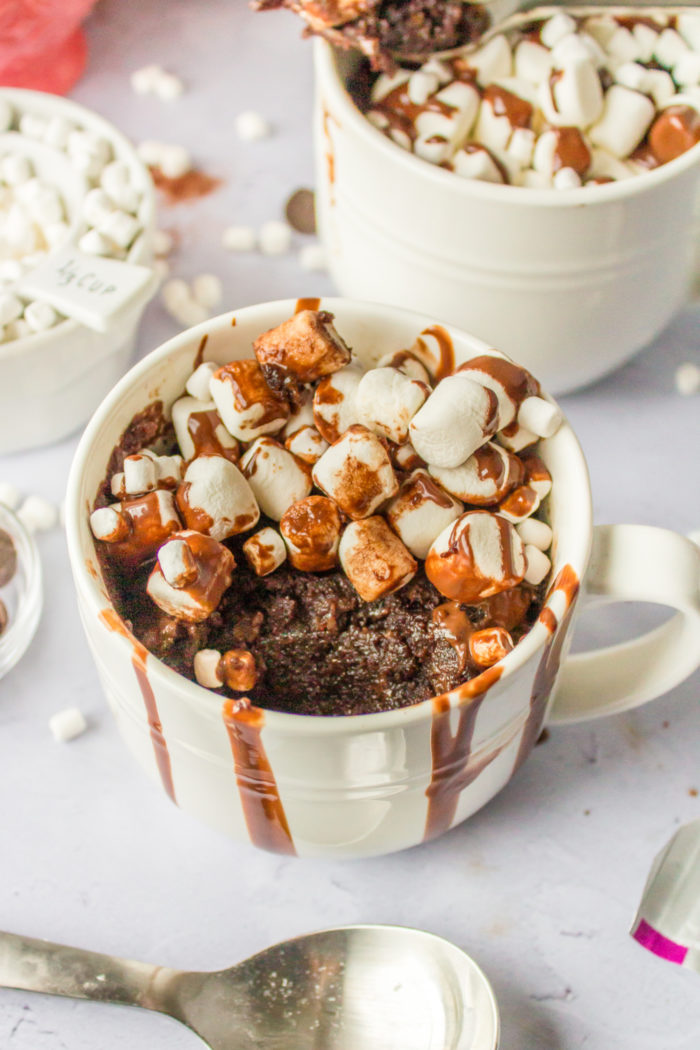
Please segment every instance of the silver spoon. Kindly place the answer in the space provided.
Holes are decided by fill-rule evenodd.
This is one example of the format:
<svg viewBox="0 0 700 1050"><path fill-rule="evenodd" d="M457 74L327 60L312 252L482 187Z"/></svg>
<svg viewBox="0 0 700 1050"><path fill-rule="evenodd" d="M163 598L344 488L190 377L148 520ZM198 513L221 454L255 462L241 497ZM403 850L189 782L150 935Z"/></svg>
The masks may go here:
<svg viewBox="0 0 700 1050"><path fill-rule="evenodd" d="M450 942L411 928L365 925L338 928L301 937L273 946L226 970L209 973L187 972L131 961L7 933L0 933L0 986L92 1000L138 1006L170 1015L193 1030L213 1050L497 1050L499 1034L498 1011L493 993L483 973L469 957Z"/></svg>

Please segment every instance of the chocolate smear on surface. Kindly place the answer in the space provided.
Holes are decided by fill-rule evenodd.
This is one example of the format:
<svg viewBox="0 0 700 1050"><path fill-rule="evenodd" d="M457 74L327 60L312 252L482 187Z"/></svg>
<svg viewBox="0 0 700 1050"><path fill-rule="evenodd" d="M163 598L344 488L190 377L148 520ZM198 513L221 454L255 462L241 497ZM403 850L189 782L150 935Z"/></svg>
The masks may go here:
<svg viewBox="0 0 700 1050"><path fill-rule="evenodd" d="M10 534L5 529L0 529L0 587L6 586L13 578L17 570L17 554L14 542Z"/></svg>
<svg viewBox="0 0 700 1050"><path fill-rule="evenodd" d="M156 186L164 195L168 204L175 204L204 197L216 190L222 184L222 180L195 169L190 170L183 175L176 178L166 177L158 167L151 167L150 171Z"/></svg>

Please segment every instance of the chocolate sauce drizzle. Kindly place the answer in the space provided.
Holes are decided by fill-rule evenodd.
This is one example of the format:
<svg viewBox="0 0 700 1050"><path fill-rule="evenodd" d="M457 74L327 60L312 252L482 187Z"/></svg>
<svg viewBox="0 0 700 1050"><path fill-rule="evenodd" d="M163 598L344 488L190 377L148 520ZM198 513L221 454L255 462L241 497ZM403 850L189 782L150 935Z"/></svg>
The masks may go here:
<svg viewBox="0 0 700 1050"><path fill-rule="evenodd" d="M439 349L440 357L435 369L435 381L437 382L453 373L455 366L454 350L452 338L445 328L440 325L436 324L425 329L420 335L430 335L437 341Z"/></svg>
<svg viewBox="0 0 700 1050"><path fill-rule="evenodd" d="M526 759L535 745L542 730L548 703L560 667L563 646L566 639L573 615L580 586L579 579L571 566L566 564L557 576L550 589L547 600L558 590L565 595L566 609L559 622L551 608L544 608L539 615L539 622L543 623L550 635L535 676L530 703L530 712L523 730L513 769L514 774Z"/></svg>
<svg viewBox="0 0 700 1050"><path fill-rule="evenodd" d="M296 303L295 314L308 310L313 311L318 311L320 307L321 302L320 298L299 298Z"/></svg>
<svg viewBox="0 0 700 1050"><path fill-rule="evenodd" d="M471 757L474 731L480 706L491 688L501 677L502 667L496 665L460 687L458 693L460 706L456 734L452 735L450 727L451 710L450 693L432 699L433 710L431 733L432 773L431 783L426 790L428 808L423 841L427 841L448 831L454 820L460 795L497 756L502 749L498 748L474 761Z"/></svg>
<svg viewBox="0 0 700 1050"><path fill-rule="evenodd" d="M246 699L236 700L228 699L223 703L222 716L229 738L243 811L251 842L256 846L271 852L296 856L296 852L273 772L262 742L262 732L265 722L265 714L261 709L251 706Z"/></svg>

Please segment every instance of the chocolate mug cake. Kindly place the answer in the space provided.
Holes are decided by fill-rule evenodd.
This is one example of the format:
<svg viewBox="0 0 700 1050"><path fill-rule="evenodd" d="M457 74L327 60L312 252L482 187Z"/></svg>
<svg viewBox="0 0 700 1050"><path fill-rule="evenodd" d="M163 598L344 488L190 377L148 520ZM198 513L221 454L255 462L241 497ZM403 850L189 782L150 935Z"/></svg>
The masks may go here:
<svg viewBox="0 0 700 1050"><path fill-rule="evenodd" d="M166 665L209 689L269 709L319 715L361 714L408 706L452 689L500 661L528 631L540 612L550 569L551 528L539 515L552 478L535 450L538 439L553 435L562 417L528 372L494 349L454 367L448 333L437 325L422 332L410 349L378 356L377 366L363 370L333 323L333 315L301 300L297 314L254 340L254 357L221 365L203 360L206 340L170 420L158 401L134 417L114 450L90 519L105 580L116 609L139 641Z"/></svg>

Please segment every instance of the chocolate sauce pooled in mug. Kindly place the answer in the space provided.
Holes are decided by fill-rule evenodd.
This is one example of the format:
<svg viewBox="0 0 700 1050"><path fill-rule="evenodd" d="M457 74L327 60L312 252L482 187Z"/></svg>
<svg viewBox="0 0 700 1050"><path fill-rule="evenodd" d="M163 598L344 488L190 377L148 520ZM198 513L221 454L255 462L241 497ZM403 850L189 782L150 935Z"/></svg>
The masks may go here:
<svg viewBox="0 0 700 1050"><path fill-rule="evenodd" d="M199 358L168 423L161 404L151 405L135 417L116 448L90 520L107 586L117 611L145 649L184 676L224 695L265 708L320 715L346 715L396 709L441 695L494 667L526 634L539 615L550 571L551 531L540 515L552 481L534 446L557 430L561 417L530 374L495 350L454 367L450 337L439 325L418 333L412 347L388 352L364 371L328 315L301 302L294 316L254 341L255 358L219 365Z"/></svg>

